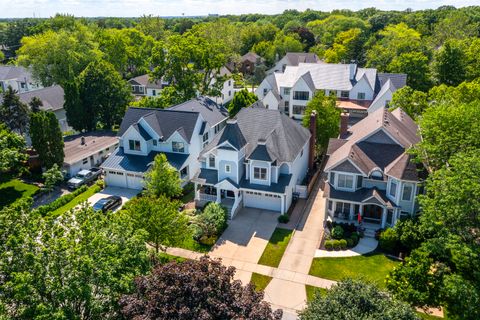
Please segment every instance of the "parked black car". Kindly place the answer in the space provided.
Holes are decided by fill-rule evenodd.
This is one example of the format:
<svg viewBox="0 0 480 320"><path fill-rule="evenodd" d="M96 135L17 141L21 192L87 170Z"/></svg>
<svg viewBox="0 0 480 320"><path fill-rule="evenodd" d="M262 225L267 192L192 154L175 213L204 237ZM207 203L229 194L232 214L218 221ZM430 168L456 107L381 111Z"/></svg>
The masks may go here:
<svg viewBox="0 0 480 320"><path fill-rule="evenodd" d="M100 210L104 212L111 210L121 205L122 201L121 197L117 196L108 196L110 197L100 199L93 205L93 209L97 211Z"/></svg>

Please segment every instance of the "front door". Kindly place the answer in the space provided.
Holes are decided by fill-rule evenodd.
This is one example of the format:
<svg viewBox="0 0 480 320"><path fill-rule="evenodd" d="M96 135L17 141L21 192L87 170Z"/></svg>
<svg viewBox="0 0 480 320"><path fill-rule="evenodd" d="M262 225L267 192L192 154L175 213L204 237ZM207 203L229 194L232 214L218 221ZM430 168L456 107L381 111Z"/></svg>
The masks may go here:
<svg viewBox="0 0 480 320"><path fill-rule="evenodd" d="M235 197L234 191L230 190L226 190L222 189L221 192L221 197L223 198L227 198L234 199Z"/></svg>
<svg viewBox="0 0 480 320"><path fill-rule="evenodd" d="M383 211L383 208L377 205L371 204L367 204L369 205L364 205L363 210L363 218L365 222L376 223L381 223Z"/></svg>

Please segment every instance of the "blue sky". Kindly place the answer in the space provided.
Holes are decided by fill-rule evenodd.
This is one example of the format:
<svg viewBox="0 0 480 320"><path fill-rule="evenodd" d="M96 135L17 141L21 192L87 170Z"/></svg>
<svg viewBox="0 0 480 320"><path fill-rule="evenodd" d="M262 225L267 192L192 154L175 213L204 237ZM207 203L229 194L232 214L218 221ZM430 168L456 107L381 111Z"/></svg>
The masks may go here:
<svg viewBox="0 0 480 320"><path fill-rule="evenodd" d="M287 9L293 9L304 10L308 8L326 11L345 8L355 10L370 7L374 7L387 10L391 9L402 10L409 8L415 9L436 8L443 5L452 5L459 7L473 5L480 5L480 0L329 0L208 0L204 1L196 0L0 0L0 18L11 17L48 17L58 13L68 13L77 16L140 16L144 14L150 14L162 16L197 15L205 15L210 13L227 14L256 13L265 13L270 14L279 13Z"/></svg>

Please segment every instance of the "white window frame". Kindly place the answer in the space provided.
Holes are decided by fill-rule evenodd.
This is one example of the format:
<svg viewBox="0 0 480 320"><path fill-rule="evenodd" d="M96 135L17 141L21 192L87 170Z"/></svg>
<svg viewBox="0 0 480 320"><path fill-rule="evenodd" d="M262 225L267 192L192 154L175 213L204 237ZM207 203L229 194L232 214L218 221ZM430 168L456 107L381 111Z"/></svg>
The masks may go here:
<svg viewBox="0 0 480 320"><path fill-rule="evenodd" d="M253 167L253 177L255 180L268 181L268 169L264 167ZM265 178L262 178L263 172L264 171ZM258 171L257 173L256 171L257 169ZM258 173L258 176L257 174Z"/></svg>
<svg viewBox="0 0 480 320"><path fill-rule="evenodd" d="M357 100L365 100L366 95L365 92L358 92L357 95ZM363 97L359 97L362 95L363 95Z"/></svg>
<svg viewBox="0 0 480 320"><path fill-rule="evenodd" d="M129 142L129 150L132 151L141 151L141 142L138 140L133 139L129 139L128 144ZM131 142L133 142L133 149L131 146ZM138 150L137 148L138 145Z"/></svg>
<svg viewBox="0 0 480 320"><path fill-rule="evenodd" d="M229 164L225 164L225 172L227 173L231 173L231 165Z"/></svg>
<svg viewBox="0 0 480 320"><path fill-rule="evenodd" d="M349 98L349 91L343 90L341 91L340 92L340 98L344 98L345 99Z"/></svg>
<svg viewBox="0 0 480 320"><path fill-rule="evenodd" d="M399 184L396 180L392 179L391 178L389 185L388 195L393 199L396 199L397 193L398 184ZM395 186L395 188L391 188L393 187L394 184ZM394 191L392 195L392 190Z"/></svg>
<svg viewBox="0 0 480 320"><path fill-rule="evenodd" d="M354 190L355 186L355 179L354 175L347 174L341 173L337 173L335 178L336 180L336 185L338 189L350 190ZM351 186L349 186L348 187L347 182L351 181ZM339 183L342 182L345 184L343 186Z"/></svg>
<svg viewBox="0 0 480 320"><path fill-rule="evenodd" d="M406 183L408 184L403 184L402 188L402 192L401 199L403 201L411 201L414 189L414 185L412 184ZM405 189L406 187L410 187L411 188L407 199L405 199Z"/></svg>
<svg viewBox="0 0 480 320"><path fill-rule="evenodd" d="M181 153L185 153L185 143L183 142L176 141L172 141L172 152ZM180 146L182 147L179 147Z"/></svg>
<svg viewBox="0 0 480 320"><path fill-rule="evenodd" d="M214 155L209 155L208 160L208 167L211 168L216 168L216 160ZM214 165L213 166L211 165L212 163L212 160Z"/></svg>

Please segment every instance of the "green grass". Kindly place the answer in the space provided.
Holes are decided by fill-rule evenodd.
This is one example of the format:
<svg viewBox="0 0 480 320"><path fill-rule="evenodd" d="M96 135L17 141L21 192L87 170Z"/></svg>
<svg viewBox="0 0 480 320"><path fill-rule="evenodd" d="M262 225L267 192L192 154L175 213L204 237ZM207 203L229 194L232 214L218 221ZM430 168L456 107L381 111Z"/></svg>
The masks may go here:
<svg viewBox="0 0 480 320"><path fill-rule="evenodd" d="M366 255L342 258L314 258L309 273L309 274L315 276L332 280L341 280L345 278L357 278L359 277L376 283L381 288L385 288L384 280L386 276L399 262L389 258L379 252Z"/></svg>
<svg viewBox="0 0 480 320"><path fill-rule="evenodd" d="M85 201L90 197L101 190L101 187L95 184L90 187L84 192L80 194L71 201L66 204L63 206L48 214L48 215L52 217L56 217L72 209L81 203Z"/></svg>
<svg viewBox="0 0 480 320"><path fill-rule="evenodd" d="M178 263L186 261L187 259L185 258L172 255L162 252L161 252L157 254L161 264L163 264L168 263L173 261Z"/></svg>
<svg viewBox="0 0 480 320"><path fill-rule="evenodd" d="M252 277L251 278L250 283L254 285L256 291L263 291L268 285L272 279L272 277L256 273L252 273Z"/></svg>
<svg viewBox="0 0 480 320"><path fill-rule="evenodd" d="M0 183L0 209L4 207L12 204L22 198L26 198L32 196L39 189L36 185L27 184L18 179L12 179L2 183Z"/></svg>
<svg viewBox="0 0 480 320"><path fill-rule="evenodd" d="M201 253L205 253L209 252L213 245L214 244L210 245L200 243L196 241L192 238L187 238L182 244L177 247L181 248Z"/></svg>
<svg viewBox="0 0 480 320"><path fill-rule="evenodd" d="M314 287L316 286L305 285L307 300L307 302L313 300L316 291L318 291L321 296L324 296L327 292L328 290L324 288Z"/></svg>
<svg viewBox="0 0 480 320"><path fill-rule="evenodd" d="M269 266L274 267L278 267L279 264L292 235L292 230L285 229L281 228L276 228L271 237L263 253L258 262L260 264Z"/></svg>

